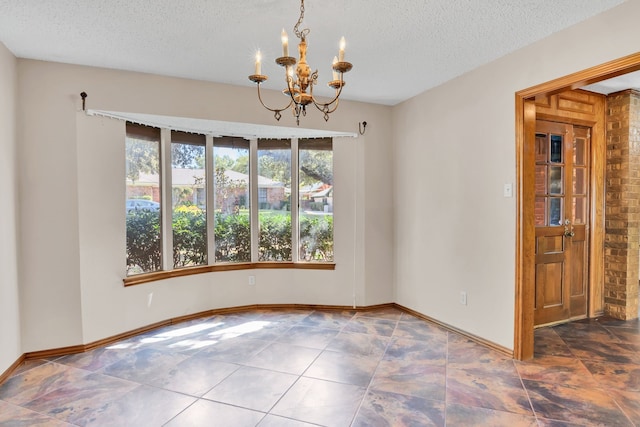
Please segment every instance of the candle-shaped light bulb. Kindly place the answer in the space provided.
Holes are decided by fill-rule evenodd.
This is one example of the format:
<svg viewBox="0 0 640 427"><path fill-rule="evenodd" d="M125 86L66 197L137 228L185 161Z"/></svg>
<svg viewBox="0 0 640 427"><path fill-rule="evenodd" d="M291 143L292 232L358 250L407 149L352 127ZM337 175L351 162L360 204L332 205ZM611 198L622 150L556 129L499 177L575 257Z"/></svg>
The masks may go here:
<svg viewBox="0 0 640 427"><path fill-rule="evenodd" d="M338 72L334 69L333 70L333 79L334 81L339 80ZM334 65L338 62L338 58L334 56L332 65Z"/></svg>
<svg viewBox="0 0 640 427"><path fill-rule="evenodd" d="M255 73L256 75L260 75L261 73L261 61L262 59L261 52L258 50L255 57Z"/></svg>
<svg viewBox="0 0 640 427"><path fill-rule="evenodd" d="M346 42L344 37L343 36L340 40L339 47L339 53L338 58L339 62L343 62L344 60L344 53L346 45Z"/></svg>
<svg viewBox="0 0 640 427"><path fill-rule="evenodd" d="M288 36L286 32L283 27L282 31L281 36L283 55L284 57L288 57L289 56L288 45Z"/></svg>

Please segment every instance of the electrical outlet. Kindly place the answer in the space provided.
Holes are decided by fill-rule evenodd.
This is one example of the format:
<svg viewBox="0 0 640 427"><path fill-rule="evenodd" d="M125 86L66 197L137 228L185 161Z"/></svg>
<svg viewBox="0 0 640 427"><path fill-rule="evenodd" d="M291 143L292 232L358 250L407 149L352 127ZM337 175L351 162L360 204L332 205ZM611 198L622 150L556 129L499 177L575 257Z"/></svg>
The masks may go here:
<svg viewBox="0 0 640 427"><path fill-rule="evenodd" d="M466 307L467 303L467 292L465 291L461 291L460 294L460 304L465 305Z"/></svg>
<svg viewBox="0 0 640 427"><path fill-rule="evenodd" d="M251 285L255 285L256 281L255 282L255 277L254 275L250 275L248 279L248 284Z"/></svg>

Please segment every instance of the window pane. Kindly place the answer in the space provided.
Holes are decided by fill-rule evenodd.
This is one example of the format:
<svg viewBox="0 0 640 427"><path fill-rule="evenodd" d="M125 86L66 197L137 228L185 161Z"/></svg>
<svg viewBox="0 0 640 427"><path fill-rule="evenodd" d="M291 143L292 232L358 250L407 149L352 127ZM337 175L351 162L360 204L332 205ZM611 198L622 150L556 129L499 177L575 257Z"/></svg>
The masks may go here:
<svg viewBox="0 0 640 427"><path fill-rule="evenodd" d="M573 185L573 190L574 194L579 195L585 195L587 186L586 177L586 168L574 168Z"/></svg>
<svg viewBox="0 0 640 427"><path fill-rule="evenodd" d="M214 167L215 219L215 262L251 262L250 208L250 199L249 195L250 187L249 142L241 138L214 138Z"/></svg>
<svg viewBox="0 0 640 427"><path fill-rule="evenodd" d="M548 216L549 220L549 226L555 226L562 225L562 221L561 219L563 215L562 210L562 204L563 198L549 198L549 212Z"/></svg>
<svg viewBox="0 0 640 427"><path fill-rule="evenodd" d="M546 163L548 159L547 156L547 135L543 133L536 133L535 147L536 151L535 156L536 163Z"/></svg>
<svg viewBox="0 0 640 427"><path fill-rule="evenodd" d="M545 226L546 224L545 220L546 204L546 197L536 197L535 200L534 216L535 220L535 226Z"/></svg>
<svg viewBox="0 0 640 427"><path fill-rule="evenodd" d="M574 145L574 165L582 166L586 165L586 152L585 148L586 144L586 138L576 138Z"/></svg>
<svg viewBox="0 0 640 427"><path fill-rule="evenodd" d="M541 195L547 194L547 165L540 165L535 167L535 193Z"/></svg>
<svg viewBox="0 0 640 427"><path fill-rule="evenodd" d="M300 231L299 240L299 261L328 262L333 262L333 155L331 139L318 139L316 140L299 140L299 227Z"/></svg>
<svg viewBox="0 0 640 427"><path fill-rule="evenodd" d="M205 135L196 135L173 131L171 149L172 197L173 262L176 268L207 264L206 209L205 154Z"/></svg>
<svg viewBox="0 0 640 427"><path fill-rule="evenodd" d="M564 194L562 171L563 173L563 167L553 167L549 166L549 194Z"/></svg>
<svg viewBox="0 0 640 427"><path fill-rule="evenodd" d="M573 197L573 222L576 224L586 224L586 214L587 216L586 207L586 201L587 201L586 197Z"/></svg>
<svg viewBox="0 0 640 427"><path fill-rule="evenodd" d="M127 124L126 150L126 224L127 276L137 274L162 270L160 217L161 199L159 167L160 163L160 133L158 129Z"/></svg>
<svg viewBox="0 0 640 427"><path fill-rule="evenodd" d="M259 261L292 261L291 206L291 146L289 140L261 140L258 143L258 193L263 195L263 201L259 202Z"/></svg>
<svg viewBox="0 0 640 427"><path fill-rule="evenodd" d="M550 135L550 162L557 163L562 163L563 161L562 157L563 143L563 137L560 135Z"/></svg>

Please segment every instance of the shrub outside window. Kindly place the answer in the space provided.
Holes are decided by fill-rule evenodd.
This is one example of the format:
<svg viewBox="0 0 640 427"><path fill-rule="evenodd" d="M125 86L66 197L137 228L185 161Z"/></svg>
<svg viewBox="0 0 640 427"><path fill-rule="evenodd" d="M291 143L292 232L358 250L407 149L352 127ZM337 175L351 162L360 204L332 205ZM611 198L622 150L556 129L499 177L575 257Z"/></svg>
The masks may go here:
<svg viewBox="0 0 640 427"><path fill-rule="evenodd" d="M205 171L205 135L196 135L183 132L171 131L172 214L173 254L173 268L187 267L207 264L206 188Z"/></svg>
<svg viewBox="0 0 640 427"><path fill-rule="evenodd" d="M258 192L265 195L258 207L259 217L259 261L292 261L291 197L291 141L276 139L259 139L258 144Z"/></svg>
<svg viewBox="0 0 640 427"><path fill-rule="evenodd" d="M299 187L299 260L313 262L333 262L333 158L332 141L329 137L322 139L300 139L298 143Z"/></svg>
<svg viewBox="0 0 640 427"><path fill-rule="evenodd" d="M250 166L249 162L250 152L250 145L249 141L239 138L224 137L226 138L214 138L213 144L214 160L214 175L215 223L214 227L215 245L215 262L251 262L250 203Z"/></svg>
<svg viewBox="0 0 640 427"><path fill-rule="evenodd" d="M162 245L160 221L161 215L160 166L160 130L150 127L135 125L128 123L126 127L126 200L125 204L126 214L126 255L127 276L137 274L158 271L162 269Z"/></svg>

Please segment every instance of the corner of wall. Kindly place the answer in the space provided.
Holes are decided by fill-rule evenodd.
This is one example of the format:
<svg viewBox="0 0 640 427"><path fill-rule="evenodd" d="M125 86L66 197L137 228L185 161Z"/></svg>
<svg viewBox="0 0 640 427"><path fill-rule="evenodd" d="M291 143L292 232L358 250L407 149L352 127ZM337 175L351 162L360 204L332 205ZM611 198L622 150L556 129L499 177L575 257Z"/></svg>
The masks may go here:
<svg viewBox="0 0 640 427"><path fill-rule="evenodd" d="M16 127L17 95L17 58L0 42L0 193L3 199L3 207L0 211L0 255L0 349L0 374L16 363L22 355L19 284L18 277L18 222L17 141Z"/></svg>

